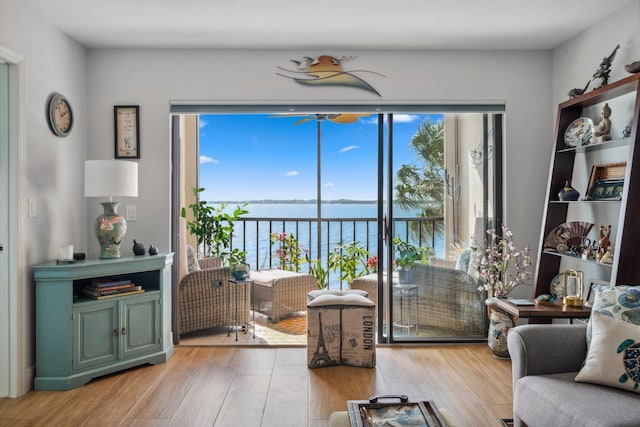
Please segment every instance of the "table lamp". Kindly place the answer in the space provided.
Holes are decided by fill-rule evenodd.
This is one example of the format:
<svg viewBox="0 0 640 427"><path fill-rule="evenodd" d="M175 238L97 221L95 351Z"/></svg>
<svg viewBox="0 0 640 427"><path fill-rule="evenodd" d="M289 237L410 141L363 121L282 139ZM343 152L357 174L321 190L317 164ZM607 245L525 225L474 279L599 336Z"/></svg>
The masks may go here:
<svg viewBox="0 0 640 427"><path fill-rule="evenodd" d="M127 228L127 224L125 218L117 213L119 202L113 202L113 196L138 197L138 164L130 161L114 160L86 160L85 165L85 197L109 197L109 202L101 202L105 212L97 218L94 229L101 248L100 259L120 258L120 247Z"/></svg>
<svg viewBox="0 0 640 427"><path fill-rule="evenodd" d="M566 306L581 307L583 305L584 283L584 274L582 271L570 270L566 270L564 273L563 303Z"/></svg>

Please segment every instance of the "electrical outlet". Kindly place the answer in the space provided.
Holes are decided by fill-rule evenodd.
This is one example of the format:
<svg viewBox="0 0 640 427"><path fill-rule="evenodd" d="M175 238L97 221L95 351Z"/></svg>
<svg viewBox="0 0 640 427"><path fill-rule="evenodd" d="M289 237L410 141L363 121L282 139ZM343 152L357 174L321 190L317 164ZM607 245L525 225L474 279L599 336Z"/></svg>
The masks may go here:
<svg viewBox="0 0 640 427"><path fill-rule="evenodd" d="M137 216L137 212L136 205L127 205L126 208L126 220L129 221L136 221Z"/></svg>

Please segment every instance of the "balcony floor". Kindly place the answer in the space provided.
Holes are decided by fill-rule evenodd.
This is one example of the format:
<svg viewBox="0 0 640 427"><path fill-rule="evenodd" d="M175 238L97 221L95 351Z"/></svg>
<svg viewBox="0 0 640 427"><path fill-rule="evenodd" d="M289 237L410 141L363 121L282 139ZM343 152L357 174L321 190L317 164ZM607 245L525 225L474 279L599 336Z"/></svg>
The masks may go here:
<svg viewBox="0 0 640 427"><path fill-rule="evenodd" d="M182 335L180 339L180 346L223 346L227 345L254 346L275 346L282 347L291 346L295 347L306 346L306 319L305 312L296 313L283 319L277 324L270 322L266 315L256 312L255 320L256 326L254 339L252 328L246 329L246 333L239 328L238 341L235 340L235 331L232 327L227 337L227 326L196 331ZM431 326L419 325L418 330L418 337L437 339L442 338L450 339L454 337L462 339L482 339L482 337L472 336L462 336L457 332ZM395 338L407 337L407 329L396 327ZM415 337L415 328L411 327L409 338Z"/></svg>

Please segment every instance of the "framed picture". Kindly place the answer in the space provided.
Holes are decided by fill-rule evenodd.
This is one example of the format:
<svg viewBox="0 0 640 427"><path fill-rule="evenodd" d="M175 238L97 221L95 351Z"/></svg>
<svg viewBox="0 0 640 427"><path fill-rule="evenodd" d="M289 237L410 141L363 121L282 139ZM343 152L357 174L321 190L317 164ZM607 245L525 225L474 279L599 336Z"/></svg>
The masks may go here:
<svg viewBox="0 0 640 427"><path fill-rule="evenodd" d="M584 305L592 306L595 298L596 288L599 286L609 286L610 282L602 280L590 279L588 283L588 288L586 300Z"/></svg>
<svg viewBox="0 0 640 427"><path fill-rule="evenodd" d="M115 158L133 158L140 159L139 106L114 106L115 154Z"/></svg>

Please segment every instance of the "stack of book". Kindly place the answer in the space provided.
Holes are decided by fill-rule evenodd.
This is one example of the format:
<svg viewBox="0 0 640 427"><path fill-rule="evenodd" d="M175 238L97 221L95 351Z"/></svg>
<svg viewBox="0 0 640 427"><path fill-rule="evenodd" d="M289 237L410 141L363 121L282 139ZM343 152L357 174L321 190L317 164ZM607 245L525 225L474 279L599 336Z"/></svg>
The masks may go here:
<svg viewBox="0 0 640 427"><path fill-rule="evenodd" d="M83 288L83 294L88 297L95 299L101 299L119 296L143 293L144 291L141 286L133 283L128 279L93 279L91 283Z"/></svg>

